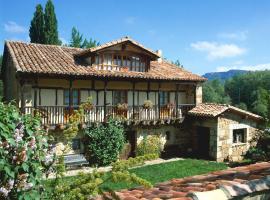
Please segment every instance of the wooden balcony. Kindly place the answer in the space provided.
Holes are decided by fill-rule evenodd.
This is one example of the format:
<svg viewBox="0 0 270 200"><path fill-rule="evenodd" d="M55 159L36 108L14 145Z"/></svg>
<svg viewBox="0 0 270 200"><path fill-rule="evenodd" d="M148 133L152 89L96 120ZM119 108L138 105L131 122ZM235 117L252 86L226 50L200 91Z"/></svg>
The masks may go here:
<svg viewBox="0 0 270 200"><path fill-rule="evenodd" d="M128 106L127 109L120 110L115 106L106 106L106 112L104 112L105 106L94 106L94 108L90 110L85 112L84 123L97 123L104 122L111 117L114 118L120 118L126 121L133 122L141 122L162 121L160 120L167 121L172 120L183 119L189 110L190 110L196 105L192 104L182 104L175 107L168 108L167 106L153 106L152 108L146 109L141 106ZM38 106L36 107L24 107L23 112L26 114L33 114L38 111L40 113L41 117L42 124L47 125L53 126L61 124L65 125L69 123L69 116L79 107L59 106Z"/></svg>

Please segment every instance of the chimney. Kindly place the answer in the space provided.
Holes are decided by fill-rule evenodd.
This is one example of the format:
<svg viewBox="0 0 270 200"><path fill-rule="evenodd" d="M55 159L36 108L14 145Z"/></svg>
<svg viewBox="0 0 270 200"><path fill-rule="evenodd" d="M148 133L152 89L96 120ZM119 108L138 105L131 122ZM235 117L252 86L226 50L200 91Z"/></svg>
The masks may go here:
<svg viewBox="0 0 270 200"><path fill-rule="evenodd" d="M160 58L157 59L157 60L160 64L162 61L162 50L157 50L156 52Z"/></svg>

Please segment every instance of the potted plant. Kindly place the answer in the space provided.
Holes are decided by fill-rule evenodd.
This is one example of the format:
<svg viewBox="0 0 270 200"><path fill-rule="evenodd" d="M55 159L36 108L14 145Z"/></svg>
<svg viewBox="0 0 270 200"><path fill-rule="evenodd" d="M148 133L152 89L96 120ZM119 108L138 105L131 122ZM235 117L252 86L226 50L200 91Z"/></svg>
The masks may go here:
<svg viewBox="0 0 270 200"><path fill-rule="evenodd" d="M90 97L88 97L85 103L82 104L82 108L86 111L90 111L93 110L94 106L94 104L92 102L92 98Z"/></svg>
<svg viewBox="0 0 270 200"><path fill-rule="evenodd" d="M126 103L118 103L116 107L118 111L127 111L128 109L128 104Z"/></svg>
<svg viewBox="0 0 270 200"><path fill-rule="evenodd" d="M153 104L151 100L145 100L143 106L144 109L151 109L153 106Z"/></svg>

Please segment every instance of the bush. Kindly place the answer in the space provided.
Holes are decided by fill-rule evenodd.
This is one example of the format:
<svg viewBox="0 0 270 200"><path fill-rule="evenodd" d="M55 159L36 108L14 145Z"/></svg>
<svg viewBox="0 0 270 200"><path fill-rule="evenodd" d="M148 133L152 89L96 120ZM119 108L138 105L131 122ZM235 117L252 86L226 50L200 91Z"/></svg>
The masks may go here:
<svg viewBox="0 0 270 200"><path fill-rule="evenodd" d="M160 156L161 153L163 149L163 144L161 140L161 136L159 135L150 135L145 137L144 137L142 141L137 145L136 155L139 156L141 156L149 154L155 154L159 156Z"/></svg>
<svg viewBox="0 0 270 200"><path fill-rule="evenodd" d="M268 130L267 130L261 134L260 133L257 137L257 145L253 147L250 148L246 154L245 157L254 161L266 161L270 159L270 131Z"/></svg>
<svg viewBox="0 0 270 200"><path fill-rule="evenodd" d="M85 142L85 147L86 157L91 165L106 166L117 160L120 152L123 148L124 144L125 144L124 129L123 125L118 120L112 119L108 119L108 123L97 126L90 127L84 130L86 135Z"/></svg>
<svg viewBox="0 0 270 200"><path fill-rule="evenodd" d="M39 118L28 115L21 115L16 107L11 104L6 105L0 101L0 175L1 179L0 184L0 199L6 198L9 199L40 199L40 188L42 175L50 170L50 167L54 161L53 151L50 147L47 142L48 139L45 133L41 128Z"/></svg>
<svg viewBox="0 0 270 200"><path fill-rule="evenodd" d="M145 156L118 161L112 164L112 171L107 173L94 171L93 173L89 173L85 174L81 173L74 181L66 181L65 179L61 179L58 184L53 187L54 189L51 195L48 199L59 200L71 200L75 199L84 200L93 199L93 197L99 194L103 194L105 199L121 199L114 193L115 198L105 197L106 194L103 193L104 185L109 182L117 183L122 182L130 184L142 185L146 188L152 187L152 184L146 180L137 176L137 175L128 171L129 168L142 165L144 164L144 161L154 159L158 156L154 155L147 155ZM113 191L109 188L106 188L106 190Z"/></svg>

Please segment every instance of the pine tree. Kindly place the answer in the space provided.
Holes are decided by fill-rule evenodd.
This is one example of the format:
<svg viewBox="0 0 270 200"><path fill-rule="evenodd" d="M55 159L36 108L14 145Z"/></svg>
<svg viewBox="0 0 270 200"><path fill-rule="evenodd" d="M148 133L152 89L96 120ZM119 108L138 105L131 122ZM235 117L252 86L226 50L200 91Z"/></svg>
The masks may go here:
<svg viewBox="0 0 270 200"><path fill-rule="evenodd" d="M57 26L57 22L56 15L54 10L54 6L51 0L48 0L45 7L45 17L44 15L45 23L45 32L46 44L54 44L58 45L61 44L61 41L59 40Z"/></svg>
<svg viewBox="0 0 270 200"><path fill-rule="evenodd" d="M71 38L70 45L68 46L74 47L83 48L83 43L82 45L83 39L83 35L81 34L80 33L74 26L72 29Z"/></svg>
<svg viewBox="0 0 270 200"><path fill-rule="evenodd" d="M30 27L29 32L30 39L32 43L37 43L44 44L45 42L44 22L44 15L42 6L39 3L36 7L36 11L35 12L32 20L31 23Z"/></svg>
<svg viewBox="0 0 270 200"><path fill-rule="evenodd" d="M74 27L73 26L71 34L71 38L69 46L73 47L84 48L88 48L95 47L99 45L101 44L95 40L94 41L91 37L89 40L85 39L83 39L83 34L82 34Z"/></svg>

